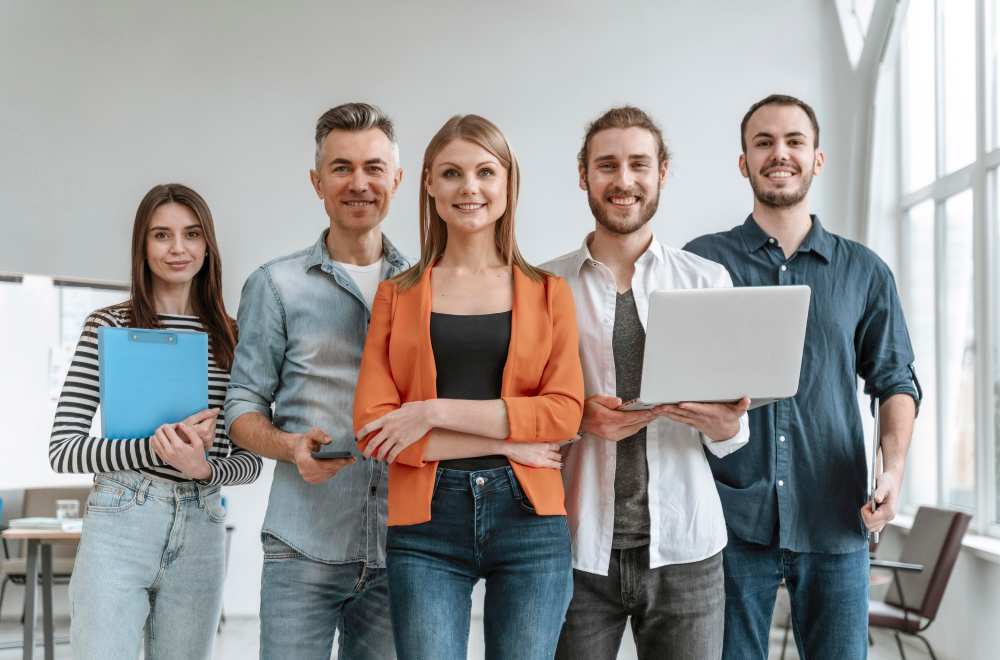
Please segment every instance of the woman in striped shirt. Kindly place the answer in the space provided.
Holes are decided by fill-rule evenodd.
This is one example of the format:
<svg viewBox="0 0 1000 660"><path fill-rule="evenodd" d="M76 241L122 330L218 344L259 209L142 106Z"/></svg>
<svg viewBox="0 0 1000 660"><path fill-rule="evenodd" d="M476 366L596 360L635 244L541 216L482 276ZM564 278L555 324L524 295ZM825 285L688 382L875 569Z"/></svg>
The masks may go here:
<svg viewBox="0 0 1000 660"><path fill-rule="evenodd" d="M145 658L209 658L221 608L224 574L225 512L220 502L220 486L253 483L261 469L261 458L230 444L221 413L236 343L236 323L227 315L222 296L220 256L211 214L202 196L184 185L157 185L143 197L136 214L132 239L131 299L123 303L93 312L87 319L56 409L49 449L50 463L56 472L95 473L70 587L72 609L71 644L75 659L137 658L145 636ZM164 424L149 438L113 439L90 436L91 422L100 401L97 332L99 327L135 327L207 332L209 339L209 408L188 418Z"/></svg>

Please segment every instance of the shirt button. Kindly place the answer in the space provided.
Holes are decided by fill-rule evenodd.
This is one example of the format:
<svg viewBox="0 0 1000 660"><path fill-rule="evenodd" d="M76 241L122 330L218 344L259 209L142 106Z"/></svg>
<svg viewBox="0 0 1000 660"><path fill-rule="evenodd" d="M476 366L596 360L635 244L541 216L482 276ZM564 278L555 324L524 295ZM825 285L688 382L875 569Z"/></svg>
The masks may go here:
<svg viewBox="0 0 1000 660"><path fill-rule="evenodd" d="M783 443L784 443L786 439L785 436L781 435L783 436L779 436L779 441Z"/></svg>
<svg viewBox="0 0 1000 660"><path fill-rule="evenodd" d="M780 267L780 271L785 272L783 271L787 271L787 265L783 264Z"/></svg>
<svg viewBox="0 0 1000 660"><path fill-rule="evenodd" d="M779 487L783 486L784 485L784 481L782 480L780 480L777 482Z"/></svg>
<svg viewBox="0 0 1000 660"><path fill-rule="evenodd" d="M768 243L773 245L774 243L775 245L776 241L773 237L768 239Z"/></svg>
<svg viewBox="0 0 1000 660"><path fill-rule="evenodd" d="M480 476L475 479L475 484L480 487L484 485L486 481L485 478L484 478Z"/></svg>

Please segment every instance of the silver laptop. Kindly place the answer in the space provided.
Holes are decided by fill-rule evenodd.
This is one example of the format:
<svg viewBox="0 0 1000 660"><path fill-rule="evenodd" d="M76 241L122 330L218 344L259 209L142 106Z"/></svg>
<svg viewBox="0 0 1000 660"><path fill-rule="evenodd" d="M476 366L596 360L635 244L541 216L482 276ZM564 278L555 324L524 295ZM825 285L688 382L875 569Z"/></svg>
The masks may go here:
<svg viewBox="0 0 1000 660"><path fill-rule="evenodd" d="M797 285L657 291L650 296L640 399L626 404L625 409L645 409L663 403L736 401L745 395L751 397L751 409L797 394L811 290L808 286Z"/></svg>

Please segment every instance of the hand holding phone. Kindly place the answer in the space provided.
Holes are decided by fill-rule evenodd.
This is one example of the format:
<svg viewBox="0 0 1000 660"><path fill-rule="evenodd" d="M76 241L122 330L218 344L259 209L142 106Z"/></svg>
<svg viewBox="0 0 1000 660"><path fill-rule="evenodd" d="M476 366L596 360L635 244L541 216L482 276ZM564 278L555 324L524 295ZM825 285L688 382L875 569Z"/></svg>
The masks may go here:
<svg viewBox="0 0 1000 660"><path fill-rule="evenodd" d="M352 458L353 456L352 452L348 451L332 451L325 448L310 453L313 459L320 460L346 460Z"/></svg>

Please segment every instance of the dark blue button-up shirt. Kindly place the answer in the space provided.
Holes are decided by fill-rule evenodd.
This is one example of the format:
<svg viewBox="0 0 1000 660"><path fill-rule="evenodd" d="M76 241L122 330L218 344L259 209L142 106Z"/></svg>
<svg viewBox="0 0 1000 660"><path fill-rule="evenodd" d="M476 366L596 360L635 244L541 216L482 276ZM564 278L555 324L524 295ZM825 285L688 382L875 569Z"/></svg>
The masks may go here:
<svg viewBox="0 0 1000 660"><path fill-rule="evenodd" d="M867 456L857 396L857 375L864 379L867 395L880 399L904 392L919 402L918 386L912 364L914 358L893 276L887 265L869 248L826 231L814 215L811 229L797 251L787 260L776 239L767 235L750 215L743 224L725 232L699 237L684 248L721 264L729 270L735 286L808 285L812 291L797 396L749 411L750 444L722 460L708 453L730 532L749 542L768 545L777 540L781 548L802 552L843 553L866 548L866 535L860 511L867 498Z"/></svg>

